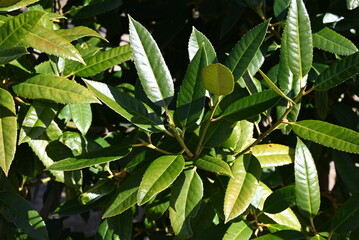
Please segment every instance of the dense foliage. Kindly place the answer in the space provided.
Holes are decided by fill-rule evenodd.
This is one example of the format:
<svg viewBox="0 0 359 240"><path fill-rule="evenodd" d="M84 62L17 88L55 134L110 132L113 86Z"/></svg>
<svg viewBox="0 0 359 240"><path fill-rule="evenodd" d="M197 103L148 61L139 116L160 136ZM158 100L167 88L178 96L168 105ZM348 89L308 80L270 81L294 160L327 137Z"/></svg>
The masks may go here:
<svg viewBox="0 0 359 240"><path fill-rule="evenodd" d="M225 239L356 239L359 234L359 171L357 167L359 148L358 83L359 63L358 41L359 21L359 1L289 0L198 0L194 1L136 0L86 0L82 1L34 0L2 0L0 4L0 159L0 239L96 239ZM90 236L62 227L66 218L79 214L85 221L92 212L102 213L96 235ZM34 200L37 190L46 188L39 212L27 200ZM329 178L334 169L338 176Z"/></svg>

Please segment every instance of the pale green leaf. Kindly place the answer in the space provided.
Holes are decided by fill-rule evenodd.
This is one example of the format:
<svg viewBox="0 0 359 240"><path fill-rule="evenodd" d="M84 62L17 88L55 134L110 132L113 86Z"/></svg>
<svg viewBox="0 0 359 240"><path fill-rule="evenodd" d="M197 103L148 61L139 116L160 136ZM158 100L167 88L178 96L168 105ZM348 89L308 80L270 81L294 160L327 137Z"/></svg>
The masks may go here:
<svg viewBox="0 0 359 240"><path fill-rule="evenodd" d="M90 104L70 104L69 107L71 113L71 117L76 126L80 132L85 136L87 132L90 127L92 120L92 112Z"/></svg>
<svg viewBox="0 0 359 240"><path fill-rule="evenodd" d="M6 175L7 175L14 157L16 148L17 128L15 105L12 95L4 89L0 88L0 166Z"/></svg>
<svg viewBox="0 0 359 240"><path fill-rule="evenodd" d="M4 12L6 11L8 12L13 11L34 3L38 2L40 0L2 0L0 3L0 11Z"/></svg>
<svg viewBox="0 0 359 240"><path fill-rule="evenodd" d="M262 145L258 145L254 146L251 150L251 153L257 158L261 165L261 167L273 167L285 165L293 163L294 159L294 149L291 148L287 146L279 144L260 144Z"/></svg>
<svg viewBox="0 0 359 240"><path fill-rule="evenodd" d="M5 64L10 62L28 53L29 52L25 49L27 48L19 47L12 47L14 48L0 49L0 64Z"/></svg>
<svg viewBox="0 0 359 240"><path fill-rule="evenodd" d="M217 64L212 64L206 67L202 70L202 80L204 88L205 88L210 92L219 96L222 95L227 95L231 93L233 91L234 87L234 79L232 74L230 70L225 66L219 63L215 63Z"/></svg>
<svg viewBox="0 0 359 240"><path fill-rule="evenodd" d="M224 161L215 157L209 156L210 155L206 155L204 156L203 156L194 161L195 165L200 169L211 172L222 174L226 175L230 177L234 177L233 176L232 172L228 164Z"/></svg>
<svg viewBox="0 0 359 240"><path fill-rule="evenodd" d="M329 147L343 151L354 153L359 153L359 133L352 130L329 123L321 121L315 120L304 120L298 122L292 123L293 131L299 136L303 138L320 144Z"/></svg>
<svg viewBox="0 0 359 240"><path fill-rule="evenodd" d="M215 50L213 46L206 36L204 35L194 27L192 29L192 33L191 33L188 45L188 48L189 58L191 62L199 49L200 49L203 43L204 47L208 60L208 64L212 64L213 62L216 58L216 54Z"/></svg>
<svg viewBox="0 0 359 240"><path fill-rule="evenodd" d="M227 230L223 238L223 240L249 240L253 232L252 228L244 221L239 221L241 222L236 222L231 224L229 228Z"/></svg>
<svg viewBox="0 0 359 240"><path fill-rule="evenodd" d="M101 39L105 41L107 41L103 36L94 30L87 27L82 26L78 26L76 27L75 27L67 29L60 29L55 31L55 33L56 33L68 41L71 42L80 38L85 37L96 37Z"/></svg>
<svg viewBox="0 0 359 240"><path fill-rule="evenodd" d="M153 196L169 187L175 180L182 171L185 163L182 155L166 155L158 158L152 162L146 171L143 177L138 191L137 198L137 204L142 205L150 200Z"/></svg>
<svg viewBox="0 0 359 240"><path fill-rule="evenodd" d="M162 107L166 107L171 101L174 94L174 89L172 77L159 49L155 41L149 32L139 23L130 17L129 16L130 28L130 41L135 65L143 88L148 98L154 103Z"/></svg>
<svg viewBox="0 0 359 240"><path fill-rule="evenodd" d="M43 74L39 74L11 87L18 96L26 98L33 99L51 100L59 103L68 104L79 104L94 103L98 103L97 98L87 89L81 85L75 82L62 77L57 77Z"/></svg>
<svg viewBox="0 0 359 240"><path fill-rule="evenodd" d="M355 8L359 7L359 1L357 0L346 0L347 4L347 8L350 10L354 10Z"/></svg>
<svg viewBox="0 0 359 240"><path fill-rule="evenodd" d="M358 206L359 198L359 194L357 193L349 198L343 205L341 205L337 212L335 214L332 220L331 228L332 232L339 233L347 233L359 226L359 204Z"/></svg>
<svg viewBox="0 0 359 240"><path fill-rule="evenodd" d="M186 239L192 236L193 234L191 226L191 219L195 217L199 209L200 205L203 195L203 186L202 181L200 177L197 173L195 169L190 169L192 170L185 171L177 178L173 185L171 189L171 194L169 211L169 215L172 227L174 232L179 239Z"/></svg>

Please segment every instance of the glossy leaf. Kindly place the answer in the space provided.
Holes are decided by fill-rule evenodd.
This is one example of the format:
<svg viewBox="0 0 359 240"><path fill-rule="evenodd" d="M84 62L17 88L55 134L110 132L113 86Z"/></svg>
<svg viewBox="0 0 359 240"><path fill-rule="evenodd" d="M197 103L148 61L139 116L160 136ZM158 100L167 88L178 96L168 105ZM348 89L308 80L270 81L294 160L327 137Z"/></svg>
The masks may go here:
<svg viewBox="0 0 359 240"><path fill-rule="evenodd" d="M273 8L275 17L280 21L285 19L286 14L291 1L292 0L275 0L274 3Z"/></svg>
<svg viewBox="0 0 359 240"><path fill-rule="evenodd" d="M204 46L200 48L200 49L194 57L189 65L187 70L178 95L175 114L178 120L183 127L188 127L193 125L197 123L200 119L203 114L205 101L205 97L206 91L202 84L201 73L202 69L208 65L208 62Z"/></svg>
<svg viewBox="0 0 359 240"><path fill-rule="evenodd" d="M14 48L0 49L0 64L5 64L10 62L28 53L26 49L27 48L19 47L12 47Z"/></svg>
<svg viewBox="0 0 359 240"><path fill-rule="evenodd" d="M315 120L304 120L292 124L293 130L297 135L303 138L320 144L329 147L343 151L354 153L359 153L359 133L352 130L329 123L321 121Z"/></svg>
<svg viewBox="0 0 359 240"><path fill-rule="evenodd" d="M218 158L212 156L206 155L204 156L203 156L194 161L195 165L200 169L211 172L213 172L226 175L230 177L234 177L233 176L232 172L228 164L224 161Z"/></svg>
<svg viewBox="0 0 359 240"><path fill-rule="evenodd" d="M258 145L254 146L251 150L251 153L257 158L261 165L261 167L273 167L285 165L293 163L294 159L294 149L291 148L287 146L278 144L260 144L262 145Z"/></svg>
<svg viewBox="0 0 359 240"><path fill-rule="evenodd" d="M127 155L130 151L129 147L124 146L120 146L112 145L114 146L107 147L99 150L75 157L71 158L67 158L56 162L47 168L50 170L54 170L69 171L89 167L98 164L100 164L120 159Z"/></svg>
<svg viewBox="0 0 359 240"><path fill-rule="evenodd" d="M236 159L234 164L232 168L232 172L234 177L229 180L225 195L224 206L225 222L235 218L244 212L247 208L251 202L253 197L256 192L256 188L261 174L261 167L257 159L253 155L245 154L247 155L242 155Z"/></svg>
<svg viewBox="0 0 359 240"><path fill-rule="evenodd" d="M252 228L244 221L239 221L241 222L236 222L231 224L229 228L227 230L223 238L223 240L249 240L253 232Z"/></svg>
<svg viewBox="0 0 359 240"><path fill-rule="evenodd" d="M66 75L72 74L76 76L83 77L87 77L95 75L112 67L128 60L132 58L131 50L129 45L125 45L119 47L113 48L109 50L100 52L94 55L88 56L84 58L86 65L76 62L71 63L66 66L64 73Z"/></svg>
<svg viewBox="0 0 359 240"><path fill-rule="evenodd" d="M162 107L168 106L171 101L174 94L174 88L172 78L168 68L155 41L147 30L139 23L130 17L129 16L130 28L130 41L135 65L143 88L148 98L154 103Z"/></svg>
<svg viewBox="0 0 359 240"><path fill-rule="evenodd" d="M91 91L93 91L97 97L113 110L129 121L141 128L151 132L157 132L165 129L164 128L161 118L156 114L146 105L142 102L124 93L118 91L114 88L110 86L103 83L87 80L85 82Z"/></svg>
<svg viewBox="0 0 359 240"><path fill-rule="evenodd" d="M320 206L320 192L318 179L318 175L315 163L309 150L303 142L297 137L297 143L295 151L295 161L294 168L295 180L295 184L296 200L298 208L302 215L308 218L314 217L318 213Z"/></svg>
<svg viewBox="0 0 359 240"><path fill-rule="evenodd" d="M123 1L124 0L103 0L99 1L93 1L89 4L85 6L81 7L77 11L77 9L70 13L75 16L74 17L78 19L89 18L94 16L99 15L112 10L122 5Z"/></svg>
<svg viewBox="0 0 359 240"><path fill-rule="evenodd" d="M221 116L225 119L231 121L238 121L247 119L255 116L267 110L272 107L278 102L280 97L272 90L267 90L242 98L232 103L226 108L224 110Z"/></svg>
<svg viewBox="0 0 359 240"><path fill-rule="evenodd" d="M26 142L32 139L35 139L41 135L51 123L53 119L54 119L58 109L57 103L49 102L38 101L34 100L25 116L24 120L21 126L19 137L19 144Z"/></svg>
<svg viewBox="0 0 359 240"><path fill-rule="evenodd" d="M208 60L208 64L212 64L213 62L216 58L216 53L213 46L206 36L204 35L194 27L193 26L188 45L188 49L190 61L192 61L198 50L201 48L202 44L203 44Z"/></svg>
<svg viewBox="0 0 359 240"><path fill-rule="evenodd" d="M128 210L126 211L120 215L103 220L103 222L99 225L97 233L94 239L95 240L114 240L127 239L131 239L132 233L132 226L133 214L132 210Z"/></svg>
<svg viewBox="0 0 359 240"><path fill-rule="evenodd" d="M7 175L14 157L16 148L17 126L15 104L12 96L9 92L4 89L0 88L0 166L6 175Z"/></svg>
<svg viewBox="0 0 359 240"><path fill-rule="evenodd" d="M230 136L235 126L235 123L226 121L227 120L221 119L210 124L210 125L204 137L203 145L208 148L215 147L220 145L224 143ZM201 131L203 131L203 127L202 125Z"/></svg>
<svg viewBox="0 0 359 240"><path fill-rule="evenodd" d="M59 103L68 104L79 104L94 103L98 103L98 101L94 95L87 89L81 85L75 82L62 77L57 77L43 74L39 74L26 80L25 81L15 85L12 87L15 93L21 97L32 99L36 99L51 100Z"/></svg>
<svg viewBox="0 0 359 240"><path fill-rule="evenodd" d="M327 90L340 84L359 73L359 51L353 54L338 61L322 72L315 81L314 86L315 90L322 91Z"/></svg>
<svg viewBox="0 0 359 240"><path fill-rule="evenodd" d="M101 39L105 41L107 41L103 36L94 30L87 27L82 26L79 26L75 27L67 29L60 29L55 31L56 33L68 41L71 42L78 39L85 37L96 37Z"/></svg>
<svg viewBox="0 0 359 240"><path fill-rule="evenodd" d="M246 120L241 120L243 121L239 121L237 125L239 124L240 128L240 132L238 141L235 147L235 149L238 153L239 152L243 150L253 142L256 140L253 137L254 128L254 124L253 123Z"/></svg>
<svg viewBox="0 0 359 240"><path fill-rule="evenodd" d="M220 96L221 95L227 95L231 93L233 91L234 87L234 81L233 76L230 70L225 66L219 63L215 63L217 64L213 64L206 67L202 70L202 79L203 85L207 90L213 94Z"/></svg>
<svg viewBox="0 0 359 240"><path fill-rule="evenodd" d="M152 162L146 171L143 177L138 191L137 198L137 204L142 205L148 201L156 194L164 190L169 187L169 185L173 183L181 172L184 167L184 159L182 155L166 155L158 158Z"/></svg>
<svg viewBox="0 0 359 240"><path fill-rule="evenodd" d="M192 236L193 234L191 226L191 219L196 216L197 212L198 212L203 195L203 186L202 181L200 177L197 173L195 169L190 169L192 170L185 171L177 178L173 185L171 189L171 194L169 212L169 216L171 221L171 225L176 236L180 239L186 239Z"/></svg>
<svg viewBox="0 0 359 240"><path fill-rule="evenodd" d="M85 64L80 54L76 48L67 40L59 35L54 31L52 31L44 27L40 26L36 26L28 33L22 41L27 44L27 45L36 49L43 52L56 56L72 60L77 61L83 64Z"/></svg>
<svg viewBox="0 0 359 240"><path fill-rule="evenodd" d="M18 45L19 43L33 28L38 23L45 13L37 11L30 11L18 15L8 20L0 26L0 47L1 49L14 47Z"/></svg>
<svg viewBox="0 0 359 240"><path fill-rule="evenodd" d="M324 27L324 28L317 32L313 34L313 46L322 50L334 53L334 54L343 55L349 55L353 54L358 51L357 47L349 40L343 36L327 27Z"/></svg>
<svg viewBox="0 0 359 240"><path fill-rule="evenodd" d="M114 182L111 180L104 179L100 179L97 183L92 186L80 195L79 198L80 202L85 205L95 201L102 197L107 195L112 192L112 191L114 188Z"/></svg>
<svg viewBox="0 0 359 240"><path fill-rule="evenodd" d="M92 113L90 104L70 104L69 107L71 114L72 119L74 122L79 131L84 135L86 135L87 132L90 127L92 120Z"/></svg>
<svg viewBox="0 0 359 240"><path fill-rule="evenodd" d="M359 194L357 193L349 198L343 205L341 205L337 212L335 214L332 221L331 230L336 233L347 233L353 230L357 227L359 226L359 207L358 203L359 199Z"/></svg>
<svg viewBox="0 0 359 240"><path fill-rule="evenodd" d="M286 47L287 49L288 65L296 79L303 79L308 73L312 66L313 52L313 48L311 26L309 16L302 0L292 0L288 12L285 31L286 31Z"/></svg>
<svg viewBox="0 0 359 240"><path fill-rule="evenodd" d="M296 194L295 189L296 189L294 185L290 185L290 186L283 187L275 191L267 197L264 203L263 210L264 212L269 213L277 213L281 212L290 207L296 203Z"/></svg>
<svg viewBox="0 0 359 240"><path fill-rule="evenodd" d="M0 4L0 11L13 11L34 3L38 2L40 0L4 0Z"/></svg>
<svg viewBox="0 0 359 240"><path fill-rule="evenodd" d="M257 26L248 32L235 46L231 51L224 64L233 72L234 80L237 81L239 80L247 69L260 47L265 37L269 23L269 21L265 21L265 22Z"/></svg>

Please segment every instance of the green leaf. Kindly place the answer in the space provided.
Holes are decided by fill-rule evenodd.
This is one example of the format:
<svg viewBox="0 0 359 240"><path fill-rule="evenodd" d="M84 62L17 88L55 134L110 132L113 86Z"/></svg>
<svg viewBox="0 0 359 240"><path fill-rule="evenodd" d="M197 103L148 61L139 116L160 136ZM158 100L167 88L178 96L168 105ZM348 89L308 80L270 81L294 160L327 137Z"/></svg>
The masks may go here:
<svg viewBox="0 0 359 240"><path fill-rule="evenodd" d="M357 47L349 40L343 36L327 27L324 27L324 28L317 32L313 34L313 46L322 50L334 53L334 54L343 55L349 55L353 54L358 51Z"/></svg>
<svg viewBox="0 0 359 240"><path fill-rule="evenodd" d="M331 155L334 161L335 165L335 169L337 174L339 178L345 185L349 192L353 194L359 192L359 169L355 166L355 162L348 153L336 151L332 151L332 155Z"/></svg>
<svg viewBox="0 0 359 240"><path fill-rule="evenodd" d="M203 186L202 181L200 177L197 173L195 169L190 169L192 170L185 171L177 178L172 187L171 192L170 204L169 211L169 215L172 227L174 232L179 239L186 239L192 236L193 234L191 226L191 219L195 217L199 209L200 205L203 195Z"/></svg>
<svg viewBox="0 0 359 240"><path fill-rule="evenodd" d="M91 1L88 5L80 7L80 8L73 11L71 11L71 16L72 15L77 19L89 18L95 16L99 15L112 10L122 5L123 1L124 0L100 0L98 1Z"/></svg>
<svg viewBox="0 0 359 240"><path fill-rule="evenodd" d="M114 187L114 181L106 179L100 179L98 182L89 188L79 196L79 200L82 204L86 205L97 200L102 197L107 195L113 191Z"/></svg>
<svg viewBox="0 0 359 240"><path fill-rule="evenodd" d="M209 156L210 155L206 155L204 156L203 156L194 161L195 165L200 169L211 172L222 174L226 175L230 177L234 177L233 176L232 172L228 164L224 161L215 157Z"/></svg>
<svg viewBox="0 0 359 240"><path fill-rule="evenodd" d="M37 11L29 11L18 15L8 20L0 26L0 47L1 49L14 47L19 44L19 43L33 28L38 23L45 13Z"/></svg>
<svg viewBox="0 0 359 240"><path fill-rule="evenodd" d="M30 236L35 239L41 240L45 240L49 239L45 223L37 211L33 209L29 203L24 199L17 195L9 192L0 192L0 215L8 221L14 223L17 227L21 228L23 232L24 232Z"/></svg>
<svg viewBox="0 0 359 240"><path fill-rule="evenodd" d="M141 83L146 94L152 102L162 107L167 107L171 101L174 94L174 90L173 81L171 75L159 49L155 41L149 32L139 23L130 17L129 16L130 28L130 37L131 47L135 64Z"/></svg>
<svg viewBox="0 0 359 240"><path fill-rule="evenodd" d="M314 86L315 90L322 91L327 90L336 86L341 83L342 83L352 77L353 77L359 73L359 51L353 54L338 61L323 71L318 77L315 81Z"/></svg>
<svg viewBox="0 0 359 240"><path fill-rule="evenodd" d="M292 122L293 131L299 136L303 138L320 144L329 147L343 151L353 153L359 153L359 133L349 129L332 124L326 122L315 120L305 120L293 123Z"/></svg>
<svg viewBox="0 0 359 240"><path fill-rule="evenodd" d="M92 113L90 104L70 104L69 107L71 114L72 119L74 122L79 131L85 136L91 124L92 120Z"/></svg>
<svg viewBox="0 0 359 240"><path fill-rule="evenodd" d="M79 27L75 27L67 29L60 29L55 31L55 33L59 35L68 41L71 42L80 38L87 37L96 37L101 39L105 41L107 41L103 36L94 30L87 27L81 26L77 26Z"/></svg>
<svg viewBox="0 0 359 240"><path fill-rule="evenodd" d="M236 159L232 168L232 172L235 177L230 179L227 187L225 195L224 206L225 222L235 218L244 212L247 208L251 202L256 190L261 173L261 168L260 164L254 156L247 154L242 155Z"/></svg>
<svg viewBox="0 0 359 240"><path fill-rule="evenodd" d="M291 148L287 146L279 144L260 144L262 145L258 145L254 146L251 150L251 153L257 158L261 165L261 167L273 167L285 165L293 163L294 159L294 149Z"/></svg>
<svg viewBox="0 0 359 240"><path fill-rule="evenodd" d="M0 89L0 166L6 175L7 175L14 157L16 148L17 128L16 114L15 105L12 95L7 91L1 88Z"/></svg>
<svg viewBox="0 0 359 240"><path fill-rule="evenodd" d="M115 145L108 147L92 152L75 157L67 158L60 161L56 162L47 168L49 170L54 170L69 171L89 167L98 164L100 164L120 159L127 155L130 151L130 148L123 146L118 146Z"/></svg>
<svg viewBox="0 0 359 240"><path fill-rule="evenodd" d="M232 74L230 70L225 66L219 63L215 63L217 64L212 64L204 68L202 72L202 80L204 88L205 88L210 92L219 96L222 95L227 95L231 93L233 91L234 87L234 79Z"/></svg>
<svg viewBox="0 0 359 240"><path fill-rule="evenodd" d="M267 197L264 203L263 210L264 212L269 213L277 213L281 212L290 207L296 204L296 194L295 189L296 189L294 185L290 185L290 186L283 187L275 191Z"/></svg>
<svg viewBox="0 0 359 240"><path fill-rule="evenodd" d="M274 0L273 10L274 12L275 17L280 21L284 20L287 12L287 10L290 4L291 0Z"/></svg>
<svg viewBox="0 0 359 240"><path fill-rule="evenodd" d="M204 45L204 49L206 53L208 60L208 64L212 64L216 58L216 54L215 50L213 46L206 36L204 35L194 27L193 26L188 45L188 49L190 61L192 61L198 50L201 48L202 44Z"/></svg>
<svg viewBox="0 0 359 240"><path fill-rule="evenodd" d="M94 239L95 240L114 240L127 239L131 239L132 233L132 228L133 212L132 210L128 210L120 215L103 220L103 222L99 225L97 233Z"/></svg>
<svg viewBox="0 0 359 240"><path fill-rule="evenodd" d="M197 123L200 119L203 114L205 101L205 97L206 91L202 84L201 73L202 69L208 65L208 61L204 47L201 47L189 65L187 70L178 95L176 106L175 114L178 120L183 127L188 127L193 125Z"/></svg>
<svg viewBox="0 0 359 240"><path fill-rule="evenodd" d="M54 31L53 31L41 26L36 26L28 33L22 41L26 44L40 51L56 56L72 60L77 61L85 65L85 63L77 49L68 41L64 38L59 35Z"/></svg>
<svg viewBox="0 0 359 240"><path fill-rule="evenodd" d="M64 72L65 75L73 74L73 75L81 77L87 77L95 75L112 67L128 60L132 58L131 50L129 45L125 45L119 47L113 48L109 50L100 52L90 56L84 58L86 65L81 64L77 62L73 62L67 65Z"/></svg>
<svg viewBox="0 0 359 240"><path fill-rule="evenodd" d="M133 98L126 94L118 91L114 88L110 86L103 83L88 80L84 80L90 90L94 92L96 96L108 106L123 117L134 124L143 129L152 132L156 132L163 131L164 129L163 123L160 117L144 103L135 98Z"/></svg>
<svg viewBox="0 0 359 240"><path fill-rule="evenodd" d="M93 209L97 207L99 205L104 202L104 198L87 205L83 205L79 202L77 198L73 198L73 199L68 200L60 204L60 206L55 209L54 214L56 216L72 216L74 215L83 213L88 212Z"/></svg>
<svg viewBox="0 0 359 240"><path fill-rule="evenodd" d="M289 67L293 74L296 79L303 79L308 73L312 66L313 54L313 50L312 35L310 21L304 2L301 0L292 0L288 13L286 21L287 25L285 29L286 33L286 43L288 63Z"/></svg>
<svg viewBox="0 0 359 240"><path fill-rule="evenodd" d="M14 48L0 49L0 64L5 64L10 62L28 53L29 52L25 49L27 48L19 47L12 47Z"/></svg>
<svg viewBox="0 0 359 240"><path fill-rule="evenodd" d="M229 121L238 121L247 119L255 116L267 110L272 107L278 102L280 98L277 93L272 90L266 90L243 98L242 98L232 103L226 108L224 110L221 116L225 119Z"/></svg>
<svg viewBox="0 0 359 240"><path fill-rule="evenodd" d="M222 119L211 123L205 135L203 143L204 147L211 148L211 147L215 147L225 142L231 135L235 126L235 123L226 121L227 120ZM202 132L204 128L204 126L202 126L201 131Z"/></svg>
<svg viewBox="0 0 359 240"><path fill-rule="evenodd" d="M308 218L312 218L318 213L320 206L320 192L318 179L318 175L315 163L309 150L303 142L297 137L297 143L295 151L295 163L294 165L296 201L298 208L302 215Z"/></svg>
<svg viewBox="0 0 359 240"><path fill-rule="evenodd" d="M266 34L269 23L269 20L268 20L249 31L235 46L230 53L225 62L225 65L232 71L234 76L234 80L237 81L241 78L254 58L262 43Z"/></svg>
<svg viewBox="0 0 359 240"><path fill-rule="evenodd" d="M347 4L347 8L350 10L354 10L355 8L359 7L359 2L356 0L346 0Z"/></svg>
<svg viewBox="0 0 359 240"><path fill-rule="evenodd" d="M184 167L184 159L182 155L166 155L158 158L152 162L146 171L143 177L138 191L137 198L137 204L142 205L151 199L153 196L169 187L175 180L182 171Z"/></svg>
<svg viewBox="0 0 359 240"><path fill-rule="evenodd" d="M231 224L229 228L227 230L223 238L223 240L249 240L253 232L252 228L244 221L239 221L241 222L236 222Z"/></svg>
<svg viewBox="0 0 359 240"><path fill-rule="evenodd" d="M0 11L4 12L6 11L8 12L16 10L31 4L40 1L38 0L4 0L0 2Z"/></svg>
<svg viewBox="0 0 359 240"><path fill-rule="evenodd" d="M39 101L35 100L32 103L27 113L26 114L23 122L20 129L19 140L19 144L27 142L32 139L35 139L41 135L51 123L53 119L54 119L58 109L58 105L56 103Z"/></svg>
<svg viewBox="0 0 359 240"><path fill-rule="evenodd" d="M305 240L307 239L305 235L302 233L298 231L290 230L284 230L273 233L267 234L257 238L253 238L256 240L295 240Z"/></svg>
<svg viewBox="0 0 359 240"><path fill-rule="evenodd" d="M94 103L98 103L97 98L87 89L81 85L75 82L62 77L57 77L43 74L39 74L13 86L12 88L16 94L22 97L32 99L36 99L51 100L59 103L68 104L79 104Z"/></svg>
<svg viewBox="0 0 359 240"><path fill-rule="evenodd" d="M332 224L331 226L332 232L339 233L347 233L353 230L359 226L359 204L358 206L359 198L359 194L357 193L349 198L338 210L335 214L332 220Z"/></svg>

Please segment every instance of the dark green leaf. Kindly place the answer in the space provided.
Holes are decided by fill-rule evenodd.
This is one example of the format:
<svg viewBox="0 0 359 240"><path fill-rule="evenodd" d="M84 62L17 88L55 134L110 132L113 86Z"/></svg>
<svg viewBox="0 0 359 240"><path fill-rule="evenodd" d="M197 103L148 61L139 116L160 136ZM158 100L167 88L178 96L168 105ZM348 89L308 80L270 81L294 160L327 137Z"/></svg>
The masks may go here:
<svg viewBox="0 0 359 240"><path fill-rule="evenodd" d="M85 136L91 124L92 120L92 113L90 104L70 104L69 107L71 113L71 117L79 131Z"/></svg>
<svg viewBox="0 0 359 240"><path fill-rule="evenodd" d="M287 12L287 10L290 4L291 0L274 0L274 3L273 8L275 17L280 21L285 19L285 16Z"/></svg>
<svg viewBox="0 0 359 240"><path fill-rule="evenodd" d="M264 201L263 211L267 213L277 213L281 212L289 207L290 207L296 203L296 197L295 188L294 184L289 186L283 187L275 191L270 195L266 198L265 203Z"/></svg>
<svg viewBox="0 0 359 240"><path fill-rule="evenodd" d="M128 210L126 211L120 215L103 220L98 229L98 231L95 237L95 240L114 240L127 239L131 239L132 234L132 230L133 214L132 210Z"/></svg>
<svg viewBox="0 0 359 240"><path fill-rule="evenodd" d="M110 193L111 193L115 186L114 185L114 181L106 179L102 179L88 189L79 196L79 199L82 204L86 205L97 200L102 197L107 195Z"/></svg>
<svg viewBox="0 0 359 240"><path fill-rule="evenodd" d="M231 224L231 225L227 230L223 238L223 240L246 240L250 239L251 235L252 235L253 231L249 225L244 221L239 221L241 222L236 222Z"/></svg>
<svg viewBox="0 0 359 240"><path fill-rule="evenodd" d="M267 234L257 238L253 238L256 240L295 240L305 240L307 239L305 235L302 233L298 231L290 230L284 230L273 233Z"/></svg>
<svg viewBox="0 0 359 240"><path fill-rule="evenodd" d="M273 167L280 166L293 163L294 159L294 149L291 148L287 146L278 144L264 144L260 145L257 145L253 147L251 151L253 155L257 158L261 165L261 167Z"/></svg>
<svg viewBox="0 0 359 240"><path fill-rule="evenodd" d="M336 172L345 185L346 188L353 194L357 192L359 192L359 169L355 166L355 162L354 161L348 153L336 151L332 151L332 157L334 161L335 165Z"/></svg>
<svg viewBox="0 0 359 240"><path fill-rule="evenodd" d="M0 49L0 64L5 64L10 62L28 53L26 49L27 48L19 47L12 47L14 48Z"/></svg>
<svg viewBox="0 0 359 240"><path fill-rule="evenodd" d="M189 41L188 46L189 57L191 61L194 57L199 49L200 49L203 43L204 47L208 60L208 64L212 64L216 58L216 53L211 43L205 35L204 35L195 28L193 26Z"/></svg>
<svg viewBox="0 0 359 240"><path fill-rule="evenodd" d="M234 87L234 79L232 74L230 70L225 66L219 63L215 63L217 64L212 64L204 68L202 72L202 79L203 85L207 90L213 94L220 96L221 95L227 95L231 93L233 91Z"/></svg>
<svg viewBox="0 0 359 240"><path fill-rule="evenodd" d="M75 18L79 19L88 18L99 15L112 10L122 5L123 1L124 0L100 0L98 1L91 1L88 5L80 7L80 8L73 11L71 13Z"/></svg>
<svg viewBox="0 0 359 240"><path fill-rule="evenodd" d="M358 206L359 198L359 194L356 194L352 196L338 209L333 218L331 228L333 232L338 233L347 233L353 230L359 226L359 204Z"/></svg>
<svg viewBox="0 0 359 240"><path fill-rule="evenodd" d="M232 172L228 164L224 161L218 158L212 156L206 155L204 156L203 156L194 161L195 165L200 169L211 172L213 172L226 175L230 177L234 177L233 176Z"/></svg>
<svg viewBox="0 0 359 240"><path fill-rule="evenodd" d="M230 136L235 126L235 123L226 121L227 120L221 119L210 124L209 128L208 129L204 138L203 145L208 148L215 147L221 144L227 140ZM201 131L204 130L202 126Z"/></svg>

